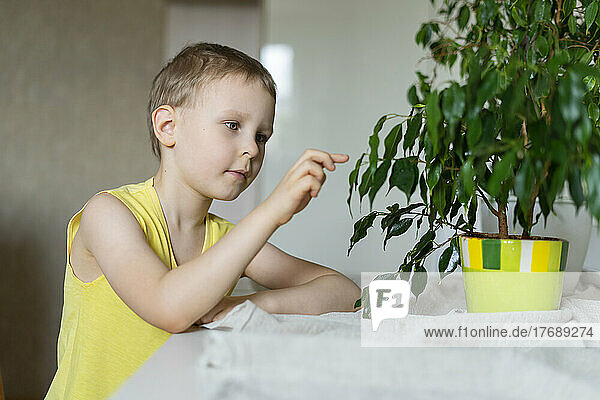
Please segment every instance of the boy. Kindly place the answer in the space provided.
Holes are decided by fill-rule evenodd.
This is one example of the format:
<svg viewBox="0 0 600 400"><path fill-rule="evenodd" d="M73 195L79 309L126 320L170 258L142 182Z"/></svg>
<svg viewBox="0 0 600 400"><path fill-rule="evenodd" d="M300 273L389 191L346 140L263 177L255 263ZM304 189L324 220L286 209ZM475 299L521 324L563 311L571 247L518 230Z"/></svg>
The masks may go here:
<svg viewBox="0 0 600 400"><path fill-rule="evenodd" d="M270 313L320 314L333 311L350 311L362 292L353 282L334 270L289 255L267 242L274 231L307 206L312 197L316 197L325 180L324 167L333 172L336 163L347 162L348 156L309 149L299 158L268 198L236 225L207 212L213 199L234 200L255 179L262 165L266 143L272 135L275 104L275 85L270 75L259 62L236 50L215 44L200 43L185 48L164 67L154 80L148 108L148 119L153 148L160 161L158 173L145 182L100 192L91 198L69 223L67 231L67 264L64 305L58 349L58 369L46 398L102 398L108 396L174 333L185 332L193 323L207 323L224 317L232 308L248 299ZM247 276L270 290L243 296L229 296L240 276Z"/></svg>

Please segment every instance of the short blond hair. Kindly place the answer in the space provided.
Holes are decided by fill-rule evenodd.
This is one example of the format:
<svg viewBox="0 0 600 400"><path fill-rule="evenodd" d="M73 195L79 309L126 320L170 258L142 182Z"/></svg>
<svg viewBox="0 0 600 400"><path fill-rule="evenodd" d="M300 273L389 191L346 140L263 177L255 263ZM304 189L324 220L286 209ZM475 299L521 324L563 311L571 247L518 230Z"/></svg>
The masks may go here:
<svg viewBox="0 0 600 400"><path fill-rule="evenodd" d="M154 79L150 92L147 110L147 121L153 152L160 161L161 157L160 144L154 133L152 114L160 105L169 105L173 107L185 107L194 105L202 91L214 81L231 76L243 77L248 81L259 81L275 100L276 98L276 85L271 75L263 65L255 59L240 51L227 46L211 43L200 42L184 48L164 66Z"/></svg>

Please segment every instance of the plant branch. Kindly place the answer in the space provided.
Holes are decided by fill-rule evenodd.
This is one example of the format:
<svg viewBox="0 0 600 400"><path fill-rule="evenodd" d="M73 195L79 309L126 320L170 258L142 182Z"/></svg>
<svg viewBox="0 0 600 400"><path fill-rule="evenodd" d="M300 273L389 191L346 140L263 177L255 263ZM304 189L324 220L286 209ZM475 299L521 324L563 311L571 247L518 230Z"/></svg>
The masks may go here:
<svg viewBox="0 0 600 400"><path fill-rule="evenodd" d="M498 217L499 216L498 212L491 204L483 192L479 187L477 187L477 191L480 193L481 197L484 201L486 205L490 210L494 216Z"/></svg>

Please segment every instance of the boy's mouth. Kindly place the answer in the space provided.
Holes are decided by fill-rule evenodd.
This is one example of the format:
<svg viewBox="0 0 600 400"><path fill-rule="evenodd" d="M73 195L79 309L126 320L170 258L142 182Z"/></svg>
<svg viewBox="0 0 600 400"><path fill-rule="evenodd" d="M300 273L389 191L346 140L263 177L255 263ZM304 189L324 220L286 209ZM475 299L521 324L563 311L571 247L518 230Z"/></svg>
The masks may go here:
<svg viewBox="0 0 600 400"><path fill-rule="evenodd" d="M229 170L225 171L236 177L240 179L246 179L248 174L248 172L244 170Z"/></svg>

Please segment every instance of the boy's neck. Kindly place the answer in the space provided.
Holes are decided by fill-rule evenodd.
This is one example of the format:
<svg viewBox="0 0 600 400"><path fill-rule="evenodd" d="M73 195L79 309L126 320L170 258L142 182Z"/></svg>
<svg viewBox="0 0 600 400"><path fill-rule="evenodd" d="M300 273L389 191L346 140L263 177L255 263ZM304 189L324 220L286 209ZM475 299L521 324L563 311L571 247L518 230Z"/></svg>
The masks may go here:
<svg viewBox="0 0 600 400"><path fill-rule="evenodd" d="M171 231L184 232L189 232L199 229L203 224L209 208L213 200L202 196L188 186L174 175L165 173L167 172L162 168L160 168L154 177L154 186L159 198L168 226Z"/></svg>

